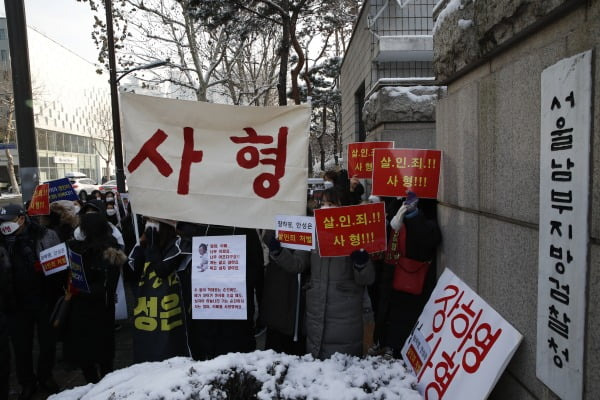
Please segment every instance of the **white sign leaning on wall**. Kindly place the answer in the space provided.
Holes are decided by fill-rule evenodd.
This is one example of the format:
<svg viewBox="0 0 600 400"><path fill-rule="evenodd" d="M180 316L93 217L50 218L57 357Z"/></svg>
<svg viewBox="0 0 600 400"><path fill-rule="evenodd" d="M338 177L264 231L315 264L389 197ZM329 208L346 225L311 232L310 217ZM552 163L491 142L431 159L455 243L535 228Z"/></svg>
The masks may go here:
<svg viewBox="0 0 600 400"><path fill-rule="evenodd" d="M560 61L546 69L541 74L540 183L539 202L539 249L536 371L537 377L563 399L580 399L583 393L583 371L586 305L585 301L588 245L589 185L589 168L591 125L591 68L592 52L588 51Z"/></svg>
<svg viewBox="0 0 600 400"><path fill-rule="evenodd" d="M310 117L310 106L260 107L238 106L168 99L120 93L126 168L129 192L137 213L171 220L254 228L271 229L276 215L302 215L306 213L306 195L308 140Z"/></svg>
<svg viewBox="0 0 600 400"><path fill-rule="evenodd" d="M522 339L522 335L516 330L447 267L440 277L413 331L403 346L402 356L407 366L418 378L417 388L426 400L457 399L481 400L486 399L509 362Z"/></svg>

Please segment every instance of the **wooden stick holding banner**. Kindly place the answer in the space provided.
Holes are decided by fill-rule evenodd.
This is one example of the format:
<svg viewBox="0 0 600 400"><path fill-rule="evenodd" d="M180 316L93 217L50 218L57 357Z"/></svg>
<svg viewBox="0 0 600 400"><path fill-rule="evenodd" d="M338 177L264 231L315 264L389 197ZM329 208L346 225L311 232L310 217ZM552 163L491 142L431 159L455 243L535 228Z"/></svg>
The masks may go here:
<svg viewBox="0 0 600 400"><path fill-rule="evenodd" d="M369 253L386 251L386 229L385 204L379 203L321 209L315 210L315 219L319 248L319 254L323 257L348 256L355 250L363 249Z"/></svg>

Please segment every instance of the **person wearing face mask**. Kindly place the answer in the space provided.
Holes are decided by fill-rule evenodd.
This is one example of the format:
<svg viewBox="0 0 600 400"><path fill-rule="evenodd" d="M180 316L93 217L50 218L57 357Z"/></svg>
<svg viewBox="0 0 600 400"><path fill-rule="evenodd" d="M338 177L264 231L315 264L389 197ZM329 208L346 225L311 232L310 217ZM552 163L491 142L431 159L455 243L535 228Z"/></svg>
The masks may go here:
<svg viewBox="0 0 600 400"><path fill-rule="evenodd" d="M79 214L80 216L89 212L96 212L104 214L106 218L106 209L103 201L99 200L90 200L85 203ZM124 244L123 237L119 229L109 222L108 222L110 228L111 228L113 237L117 240L117 242L121 249L124 249ZM74 238L78 240L85 240L85 235L81 229L81 227L77 227L73 234Z"/></svg>
<svg viewBox="0 0 600 400"><path fill-rule="evenodd" d="M375 339L376 345L371 353L382 353L389 357L401 357L400 351L422 311L435 285L436 277L436 249L441 241L441 234L435 218L428 218L419 206L423 203L436 201L427 199L421 200L412 192L408 192L406 198L393 200L390 205L389 240L382 264L381 272L378 277L377 288L378 293L376 319Z"/></svg>
<svg viewBox="0 0 600 400"><path fill-rule="evenodd" d="M373 266L368 253L363 250L357 250L345 257L320 257L318 248L309 252L297 250L293 253L283 247L274 236L269 242L270 258L282 268L293 273L303 272L310 269L310 276L306 298L306 324L307 342L306 349L316 358L325 359L337 352L355 356L363 356L363 302L365 286L371 284L375 278ZM339 194L333 187L323 192L322 208L337 207L341 205Z"/></svg>
<svg viewBox="0 0 600 400"><path fill-rule="evenodd" d="M104 196L102 192L98 190L93 190L90 194L88 198L88 199L93 200L97 200L104 201Z"/></svg>
<svg viewBox="0 0 600 400"><path fill-rule="evenodd" d="M362 200L362 196L364 193L364 187L354 175L350 180L347 170L343 169L339 171L330 170L325 172L324 177L323 175L325 189L334 188L338 191L338 195L342 206L355 205L360 204Z"/></svg>
<svg viewBox="0 0 600 400"><path fill-rule="evenodd" d="M59 392L59 388L52 375L55 359L55 335L49 321L54 302L52 299L57 290L51 281L44 276L39 259L40 251L57 245L60 241L56 233L30 220L22 207L16 204L10 204L0 208L0 229L3 247L7 250L12 278L12 302L15 306L7 313L11 340L15 357L17 378L22 389L19 399L30 399L40 386L47 393ZM34 372L33 351L33 338L37 330L39 353L36 370Z"/></svg>
<svg viewBox="0 0 600 400"><path fill-rule="evenodd" d="M187 340L187 329L181 284L177 271L187 257L181 250L181 237L177 235L174 226L166 221L147 218L143 234L140 239L140 244L134 248L130 257L130 265L133 269L137 284L135 297L137 302L134 312L133 359L135 363L150 361L160 361L177 356L190 356ZM159 317L150 310L149 299L154 299L158 305L160 315L167 314L167 317Z"/></svg>
<svg viewBox="0 0 600 400"><path fill-rule="evenodd" d="M64 353L67 360L80 367L87 383L96 383L105 375L113 370L113 362L115 351L114 325L115 321L115 294L121 266L127 259L126 255L121 251L104 214L86 205L84 212L80 215L79 238L68 242L69 249L81 256L83 270L90 292L79 291L70 286L66 297L70 298L70 312L64 335Z"/></svg>
<svg viewBox="0 0 600 400"><path fill-rule="evenodd" d="M5 248L0 246L0 400L8 400L9 394L10 355L8 325L7 314L13 307L12 303L14 299L12 280L12 272L9 257Z"/></svg>

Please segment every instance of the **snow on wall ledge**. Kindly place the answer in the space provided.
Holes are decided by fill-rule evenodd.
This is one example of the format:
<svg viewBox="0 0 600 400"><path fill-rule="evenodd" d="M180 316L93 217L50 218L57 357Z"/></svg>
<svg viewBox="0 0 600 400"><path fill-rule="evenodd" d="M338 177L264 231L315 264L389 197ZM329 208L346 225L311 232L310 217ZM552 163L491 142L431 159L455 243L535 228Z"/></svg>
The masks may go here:
<svg viewBox="0 0 600 400"><path fill-rule="evenodd" d="M439 91L444 89L437 86L384 86L372 94L366 101L363 110L363 118L367 131L373 130L382 123L389 122L431 122L435 121L435 104L438 97Z"/></svg>
<svg viewBox="0 0 600 400"><path fill-rule="evenodd" d="M265 400L280 399L310 399L319 400L358 399L362 400L381 399L415 400L422 399L414 387L417 378L407 373L402 362L398 360L385 360L380 357L369 357L364 359L338 354L327 360L314 360L310 355L299 357L267 351L257 351L248 354L232 353L207 361L195 361L189 358L177 357L161 362L137 364L109 374L98 383L75 388L49 397L49 400L142 400L218 399L239 400L254 398Z"/></svg>
<svg viewBox="0 0 600 400"><path fill-rule="evenodd" d="M476 62L538 21L546 17L559 8L572 3L582 3L578 0L500 0L488 1L466 0L441 0L436 6L433 13L434 23L433 31L434 59L435 74L438 80L443 81L453 76L467 66Z"/></svg>

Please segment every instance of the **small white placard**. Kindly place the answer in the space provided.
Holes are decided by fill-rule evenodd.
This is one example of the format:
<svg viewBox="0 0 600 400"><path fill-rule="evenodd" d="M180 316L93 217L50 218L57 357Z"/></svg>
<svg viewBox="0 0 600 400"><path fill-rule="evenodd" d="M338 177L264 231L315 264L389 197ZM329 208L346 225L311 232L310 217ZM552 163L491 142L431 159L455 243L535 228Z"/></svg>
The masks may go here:
<svg viewBox="0 0 600 400"><path fill-rule="evenodd" d="M281 243L282 247L299 250L310 250L315 248L315 221L314 217L304 216L278 215L277 214L275 223L276 229L276 236Z"/></svg>
<svg viewBox="0 0 600 400"><path fill-rule="evenodd" d="M40 251L40 262L42 266L43 271L46 276L54 274L58 272L66 270L69 266L69 259L67 255L67 248L65 243L61 243L57 245L44 250Z"/></svg>
<svg viewBox="0 0 600 400"><path fill-rule="evenodd" d="M246 235L233 235L231 236L212 236L194 237L192 243L192 319L243 320L247 319L246 266Z"/></svg>

